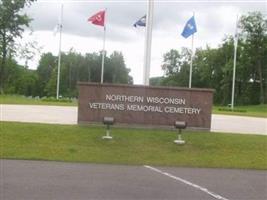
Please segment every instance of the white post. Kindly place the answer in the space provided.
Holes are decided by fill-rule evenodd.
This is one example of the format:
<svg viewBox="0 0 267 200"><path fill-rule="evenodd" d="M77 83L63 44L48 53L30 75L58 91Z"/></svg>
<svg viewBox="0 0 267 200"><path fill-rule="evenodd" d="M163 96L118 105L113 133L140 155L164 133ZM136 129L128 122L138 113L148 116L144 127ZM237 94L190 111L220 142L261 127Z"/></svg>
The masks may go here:
<svg viewBox="0 0 267 200"><path fill-rule="evenodd" d="M192 38L191 51L191 60L190 65L189 80L189 88L191 88L192 80L192 71L193 59L194 53L193 48L194 38L194 34L192 34Z"/></svg>
<svg viewBox="0 0 267 200"><path fill-rule="evenodd" d="M61 46L62 30L62 26L63 10L63 4L61 4L61 9L60 20L58 26L59 24L59 32L60 30L59 39L59 46L58 61L58 66L57 81L57 89L56 98L59 99L59 93L60 77L60 73L61 57Z"/></svg>
<svg viewBox="0 0 267 200"><path fill-rule="evenodd" d="M101 84L103 83L104 79L104 66L105 52L105 48L106 32L106 19L107 9L105 9L105 16L104 27L103 40L103 44L102 57L101 72Z"/></svg>
<svg viewBox="0 0 267 200"><path fill-rule="evenodd" d="M238 17L237 15L236 28L235 32L234 51L234 55L233 70L232 86L232 91L231 104L231 108L233 111L234 107L234 102L235 86L235 82L236 66L236 56L237 52L238 38Z"/></svg>
<svg viewBox="0 0 267 200"><path fill-rule="evenodd" d="M144 59L143 76L143 84L145 85L149 85L150 66L151 58L151 50L152 34L153 16L154 0L148 0L148 5L146 21L146 31L145 48Z"/></svg>
<svg viewBox="0 0 267 200"><path fill-rule="evenodd" d="M192 35L191 51L191 60L190 65L189 80L189 88L191 88L192 84L192 68L193 64L194 50L194 32ZM193 11L193 16L195 16L195 14Z"/></svg>

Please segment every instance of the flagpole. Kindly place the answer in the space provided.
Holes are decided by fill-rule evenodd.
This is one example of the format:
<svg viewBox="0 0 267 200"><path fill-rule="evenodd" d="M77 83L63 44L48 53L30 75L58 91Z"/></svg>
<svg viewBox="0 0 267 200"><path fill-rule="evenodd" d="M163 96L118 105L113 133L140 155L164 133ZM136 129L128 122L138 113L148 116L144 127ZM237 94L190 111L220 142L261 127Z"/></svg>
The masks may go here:
<svg viewBox="0 0 267 200"><path fill-rule="evenodd" d="M62 26L63 10L63 4L61 4L61 11L59 25L59 46L58 61L58 66L57 81L57 86L56 99L59 99L59 91L60 77L60 73L61 57L61 47L62 31Z"/></svg>
<svg viewBox="0 0 267 200"><path fill-rule="evenodd" d="M148 0L148 5L146 21L146 31L145 48L144 59L143 76L143 84L145 85L149 85L150 66L151 58L151 51L152 33L153 15L154 0Z"/></svg>
<svg viewBox="0 0 267 200"><path fill-rule="evenodd" d="M232 85L232 89L231 104L231 108L233 111L234 107L234 100L235 88L235 84L236 68L236 57L237 53L238 37L238 31L237 33L238 25L238 14L237 16L236 27L235 34L234 49L234 56L233 71Z"/></svg>
<svg viewBox="0 0 267 200"><path fill-rule="evenodd" d="M103 40L103 44L102 57L101 72L101 84L103 83L104 75L104 66L105 52L105 47L106 33L106 16L105 16L104 27ZM107 14L107 9L105 9L105 15Z"/></svg>
<svg viewBox="0 0 267 200"><path fill-rule="evenodd" d="M191 60L190 65L189 80L189 88L191 88L192 80L192 72L193 58L193 48L194 38L194 34L192 34L192 38L191 51Z"/></svg>
<svg viewBox="0 0 267 200"><path fill-rule="evenodd" d="M190 65L189 80L189 88L191 88L192 82L192 70L193 60L194 52L193 54L194 42L194 32L192 35L191 51L191 60ZM193 11L193 16L195 16L195 14Z"/></svg>

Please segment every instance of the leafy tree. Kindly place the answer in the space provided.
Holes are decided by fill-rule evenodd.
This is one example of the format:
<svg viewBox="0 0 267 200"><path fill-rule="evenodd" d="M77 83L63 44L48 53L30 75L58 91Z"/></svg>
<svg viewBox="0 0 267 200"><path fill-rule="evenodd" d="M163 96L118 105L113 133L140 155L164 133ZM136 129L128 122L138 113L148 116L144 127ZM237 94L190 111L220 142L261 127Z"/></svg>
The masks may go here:
<svg viewBox="0 0 267 200"><path fill-rule="evenodd" d="M101 61L102 57L100 53L89 53L84 56L82 54L78 53L72 49L67 53L62 53L60 79L60 95L70 97L77 96L77 82L81 81L86 82L100 82L101 65ZM57 58L50 53L42 54L37 70L38 80L39 84L40 96L53 96L56 94L57 74ZM109 83L117 83L132 84L132 78L129 74L130 70L126 68L123 57L122 53L118 52L114 52L109 56L111 57L105 56L104 82Z"/></svg>
<svg viewBox="0 0 267 200"><path fill-rule="evenodd" d="M44 93L48 96L56 96L57 80L57 70L54 68L51 73L50 76L50 78L46 85L45 84Z"/></svg>
<svg viewBox="0 0 267 200"><path fill-rule="evenodd" d="M21 71L20 76L16 81L16 93L19 94L27 96L36 96L37 92L36 89L37 79L37 75L34 70L29 70L22 67L22 73Z"/></svg>
<svg viewBox="0 0 267 200"><path fill-rule="evenodd" d="M19 58L24 60L25 62L25 68L28 68L28 61L32 59L37 55L35 54L40 54L42 47L38 46L38 42L33 40L34 41L25 42L27 43L21 44L21 43L16 45L16 49L18 49L17 56L19 56Z"/></svg>
<svg viewBox="0 0 267 200"><path fill-rule="evenodd" d="M116 52L115 50L110 56L110 66L106 72L105 75L107 75L103 78L106 78L106 82L114 83L131 84L133 83L133 81L132 77L129 76L130 69L126 68L126 67L123 56L121 52Z"/></svg>
<svg viewBox="0 0 267 200"><path fill-rule="evenodd" d="M164 72L164 74L165 78L161 81L162 85L167 86L188 86L189 69L189 65L191 52L186 48L182 48L182 50L180 54L178 50L171 49L168 53L164 54L164 60L162 66L161 66Z"/></svg>
<svg viewBox="0 0 267 200"><path fill-rule="evenodd" d="M154 86L161 86L162 84L162 80L163 82L164 77L153 77L149 79L149 85Z"/></svg>
<svg viewBox="0 0 267 200"><path fill-rule="evenodd" d="M245 68L249 71L248 81L252 81L255 86L259 85L260 96L259 97L259 102L263 104L265 100L266 91L267 67L266 57L267 53L267 19L259 12L249 13L247 16L241 16L240 27L243 31L241 35L245 41L244 50L246 55L248 55L246 58L247 63Z"/></svg>
<svg viewBox="0 0 267 200"><path fill-rule="evenodd" d="M40 61L39 60L39 65L37 69L38 83L39 96L47 96L47 90L45 90L46 86L51 78L52 76L52 72L56 73L57 62L57 58L50 53L46 53L42 55ZM56 91L56 88L55 89Z"/></svg>
<svg viewBox="0 0 267 200"><path fill-rule="evenodd" d="M0 3L0 55L1 59L0 74L0 93L3 93L4 89L4 83L6 67L7 57L9 53L11 56L11 52L15 50L11 48L14 42L14 38L21 37L23 30L24 32L23 26L29 26L29 22L32 20L25 14L21 14L21 10L26 6L30 5L34 0L1 0Z"/></svg>
<svg viewBox="0 0 267 200"><path fill-rule="evenodd" d="M17 64L15 60L14 60L9 57L9 59L7 59L7 66L6 71L8 76L6 76L5 92L8 93L15 94L19 94L29 96L33 96L37 95L37 86L36 88L37 82L37 75L35 70L30 70L26 68L23 66Z"/></svg>
<svg viewBox="0 0 267 200"><path fill-rule="evenodd" d="M164 74L167 76L172 75L180 71L181 65L181 57L182 57L178 51L173 49L170 50L170 51L165 54L164 53L162 69L164 70Z"/></svg>

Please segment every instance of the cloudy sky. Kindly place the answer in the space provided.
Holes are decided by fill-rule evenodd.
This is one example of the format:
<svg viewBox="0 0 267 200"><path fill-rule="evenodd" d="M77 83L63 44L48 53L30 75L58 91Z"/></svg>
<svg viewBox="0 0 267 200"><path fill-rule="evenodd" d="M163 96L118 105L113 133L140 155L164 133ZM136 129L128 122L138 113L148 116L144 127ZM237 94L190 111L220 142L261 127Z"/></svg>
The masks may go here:
<svg viewBox="0 0 267 200"><path fill-rule="evenodd" d="M123 53L127 68L130 68L135 84L142 84L145 31L145 27L134 28L133 24L146 13L147 7L147 0L126 1L118 0L114 1L70 0L38 0L28 8L24 10L33 20L31 24L32 34L30 35L30 31L25 31L23 39L21 43L28 41L37 41L39 46L42 47L41 53L50 52L57 56L59 47L59 35L53 36L53 30L59 19L61 2L63 2L63 20L62 51L66 52L73 48L76 52L85 53L99 52L102 48L103 44L103 27L93 25L87 22L88 18L100 10L107 9L106 20L106 48L108 55L116 50ZM237 15L242 15L254 11L259 11L266 15L267 13L267 0L241 1L226 1L220 0L198 1L158 1L154 0L154 10L150 77L159 76L164 75L161 66L163 59L163 55L171 49L175 49L179 50L183 47L191 48L191 38L185 39L180 35L187 20L195 13L195 18L198 31L195 35L194 46L205 48L207 44L212 47L217 47L225 36L234 34ZM30 68L35 68L40 57L38 56L30 63Z"/></svg>

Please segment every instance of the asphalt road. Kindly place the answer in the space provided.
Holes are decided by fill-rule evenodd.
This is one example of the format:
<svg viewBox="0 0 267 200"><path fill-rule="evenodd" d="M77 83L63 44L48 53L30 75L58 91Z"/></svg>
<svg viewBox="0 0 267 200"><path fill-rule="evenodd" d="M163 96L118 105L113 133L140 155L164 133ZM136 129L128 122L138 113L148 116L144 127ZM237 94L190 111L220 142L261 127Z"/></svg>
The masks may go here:
<svg viewBox="0 0 267 200"><path fill-rule="evenodd" d="M77 124L77 116L78 112L77 107L52 106L22 105L0 105L0 121L7 121L30 122L44 123L65 124ZM256 134L267 135L267 118L245 117L238 116L216 115L212 115L211 131L215 132L228 132L237 133Z"/></svg>
<svg viewBox="0 0 267 200"><path fill-rule="evenodd" d="M87 200L91 199L104 200L110 199L115 200L155 200L159 199L172 200L219 200L267 200L267 171L245 170L219 169L174 168L143 166L126 166L94 164L71 163L57 162L33 161L9 160L0 160L1 164L0 195L0 200Z"/></svg>

